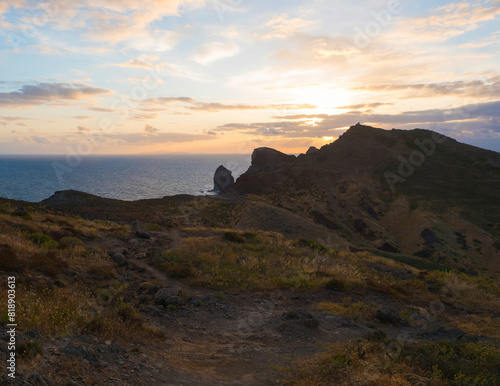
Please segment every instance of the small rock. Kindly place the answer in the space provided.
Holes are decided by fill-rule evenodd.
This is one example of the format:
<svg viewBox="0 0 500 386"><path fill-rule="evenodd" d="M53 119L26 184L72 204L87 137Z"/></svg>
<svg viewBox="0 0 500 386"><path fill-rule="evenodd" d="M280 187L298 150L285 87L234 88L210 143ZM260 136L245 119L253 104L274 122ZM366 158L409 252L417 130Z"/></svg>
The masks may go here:
<svg viewBox="0 0 500 386"><path fill-rule="evenodd" d="M45 377L43 377L36 373L33 373L29 379L31 385L36 386L51 386L52 384L52 382Z"/></svg>
<svg viewBox="0 0 500 386"><path fill-rule="evenodd" d="M162 250L158 248L151 248L147 250L146 257L151 258L158 258L162 256Z"/></svg>
<svg viewBox="0 0 500 386"><path fill-rule="evenodd" d="M150 239L151 237L151 235L149 233L142 231L137 230L135 233L138 238L145 239Z"/></svg>
<svg viewBox="0 0 500 386"><path fill-rule="evenodd" d="M127 259L120 253L116 253L111 256L115 264L119 267L123 266L127 264Z"/></svg>
<svg viewBox="0 0 500 386"><path fill-rule="evenodd" d="M74 346L68 345L60 351L68 356L83 356L84 352L81 348Z"/></svg>
<svg viewBox="0 0 500 386"><path fill-rule="evenodd" d="M113 343L112 342L111 340L107 340L106 342L105 340L105 344L108 346L109 346Z"/></svg>
<svg viewBox="0 0 500 386"><path fill-rule="evenodd" d="M140 312L151 315L152 316L159 316L160 314L160 312L158 308L157 307L148 305L148 306L143 307L140 311Z"/></svg>
<svg viewBox="0 0 500 386"><path fill-rule="evenodd" d="M34 339L38 339L42 338L42 333L39 331L35 329L32 329L28 331L27 330L26 334L29 338Z"/></svg>
<svg viewBox="0 0 500 386"><path fill-rule="evenodd" d="M181 306L185 304L185 301L182 297L178 296L168 296L164 301L164 306L173 305L177 306Z"/></svg>
<svg viewBox="0 0 500 386"><path fill-rule="evenodd" d="M182 295L182 289L181 289L177 287L173 287L169 288L162 288L158 290L154 296L154 300L155 304L164 305L167 298L172 297L178 297Z"/></svg>

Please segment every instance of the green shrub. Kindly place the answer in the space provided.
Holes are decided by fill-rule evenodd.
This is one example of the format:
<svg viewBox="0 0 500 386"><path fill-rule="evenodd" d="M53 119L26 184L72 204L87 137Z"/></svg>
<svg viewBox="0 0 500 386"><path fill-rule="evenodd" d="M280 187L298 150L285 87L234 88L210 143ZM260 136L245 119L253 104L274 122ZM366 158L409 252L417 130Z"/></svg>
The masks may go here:
<svg viewBox="0 0 500 386"><path fill-rule="evenodd" d="M35 243L48 250L52 250L57 249L59 248L59 244L49 236L41 233L32 233L28 238L31 242Z"/></svg>
<svg viewBox="0 0 500 386"><path fill-rule="evenodd" d="M372 333L367 335L365 338L366 340L376 342L381 342L383 343L388 341L388 337L386 333L384 331L378 330Z"/></svg>
<svg viewBox="0 0 500 386"><path fill-rule="evenodd" d="M157 224L151 223L146 225L146 231L161 231L161 226Z"/></svg>
<svg viewBox="0 0 500 386"><path fill-rule="evenodd" d="M11 215L16 217L20 217L26 220L32 220L32 216L27 212L23 211L14 211L16 212L12 212Z"/></svg>
<svg viewBox="0 0 500 386"><path fill-rule="evenodd" d="M117 307L116 313L118 317L121 321L127 322L133 322L140 321L140 318L139 318L135 309L133 306L127 303L120 303Z"/></svg>
<svg viewBox="0 0 500 386"><path fill-rule="evenodd" d="M430 372L437 370L445 380L449 381L451 385L496 385L500 384L500 345L483 342L437 341L439 342L428 342L412 347L406 348L406 354L412 359L410 360L423 369Z"/></svg>

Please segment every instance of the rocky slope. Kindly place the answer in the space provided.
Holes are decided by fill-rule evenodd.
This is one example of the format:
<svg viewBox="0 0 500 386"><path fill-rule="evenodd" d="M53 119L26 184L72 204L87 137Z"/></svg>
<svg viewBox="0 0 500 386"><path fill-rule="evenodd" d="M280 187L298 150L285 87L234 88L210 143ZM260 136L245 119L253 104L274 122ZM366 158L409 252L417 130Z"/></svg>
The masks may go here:
<svg viewBox="0 0 500 386"><path fill-rule="evenodd" d="M387 131L357 124L352 127L336 141L317 150L294 157L266 148L256 149L252 157L252 164L248 171L238 178L234 187L238 194L258 196L276 211L281 208L290 214L279 216L282 223L269 226L267 221L261 217L251 215L251 211L237 223L242 229L260 224L274 230L282 232L294 227L298 222L296 217L304 218L303 224L314 223L322 228L315 241L330 240L331 245L348 245L356 249L377 249L382 252L395 253L422 258L463 269L500 272L500 202L498 195L500 188L500 154L460 143L452 139L431 131L417 129L409 131L397 130Z"/></svg>

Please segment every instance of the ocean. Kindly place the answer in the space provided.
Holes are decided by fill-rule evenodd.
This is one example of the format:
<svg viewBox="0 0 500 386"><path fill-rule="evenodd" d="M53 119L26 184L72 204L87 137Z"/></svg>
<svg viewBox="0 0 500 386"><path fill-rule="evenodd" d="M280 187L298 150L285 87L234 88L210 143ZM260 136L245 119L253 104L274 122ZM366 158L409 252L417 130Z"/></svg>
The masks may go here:
<svg viewBox="0 0 500 386"><path fill-rule="evenodd" d="M251 155L172 155L150 156L99 156L77 157L55 156L24 156L0 155L0 197L33 202L39 202L51 196L56 191L73 189L103 197L132 201L142 199L157 198L179 194L189 194L194 195L209 194L213 187L213 177L217 166L222 165L231 170L235 179L247 170L251 161Z"/></svg>

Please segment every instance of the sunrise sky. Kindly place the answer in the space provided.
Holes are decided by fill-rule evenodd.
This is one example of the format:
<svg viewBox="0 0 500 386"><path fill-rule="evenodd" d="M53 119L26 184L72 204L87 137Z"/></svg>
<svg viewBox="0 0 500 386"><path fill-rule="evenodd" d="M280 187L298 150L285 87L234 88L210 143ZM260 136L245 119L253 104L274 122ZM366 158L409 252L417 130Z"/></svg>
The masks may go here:
<svg viewBox="0 0 500 386"><path fill-rule="evenodd" d="M430 128L463 141L500 152L500 1L316 0L54 0L47 1L10 0L0 2L0 154L65 154L75 152L83 154L190 153L250 153L255 147L268 146L287 152L303 152L311 145L320 146L334 140L349 126L360 122L387 129Z"/></svg>

